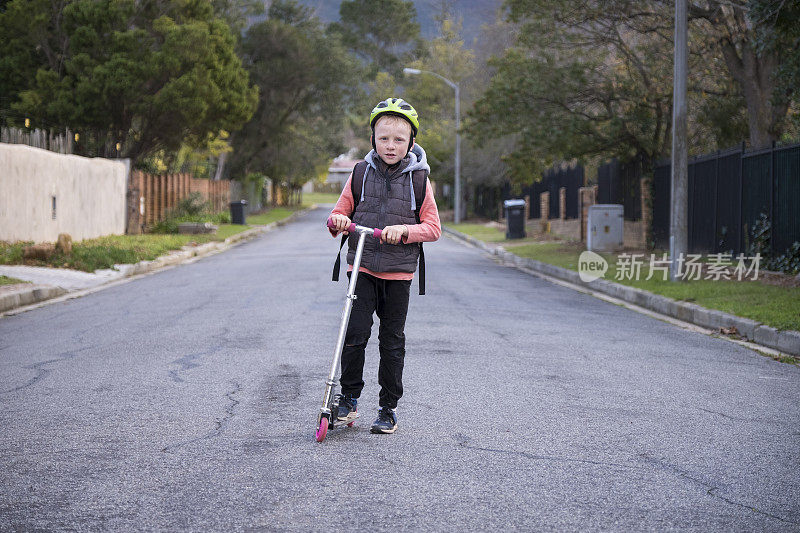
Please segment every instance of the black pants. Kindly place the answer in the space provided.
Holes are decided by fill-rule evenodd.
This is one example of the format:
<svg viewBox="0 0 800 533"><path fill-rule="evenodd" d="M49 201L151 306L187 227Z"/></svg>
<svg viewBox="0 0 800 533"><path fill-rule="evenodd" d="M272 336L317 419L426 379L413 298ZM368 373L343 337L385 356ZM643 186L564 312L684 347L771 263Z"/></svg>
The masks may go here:
<svg viewBox="0 0 800 533"><path fill-rule="evenodd" d="M379 346L380 358L378 380L380 386L379 405L394 408L403 393L402 376L405 353L405 341L404 328L408 307L411 281L397 280L385 280L360 272L357 279L355 294L358 298L354 301L346 336L341 361L341 382L342 393L358 398L364 386L363 373L365 358L365 349L370 338L374 312L379 319Z"/></svg>

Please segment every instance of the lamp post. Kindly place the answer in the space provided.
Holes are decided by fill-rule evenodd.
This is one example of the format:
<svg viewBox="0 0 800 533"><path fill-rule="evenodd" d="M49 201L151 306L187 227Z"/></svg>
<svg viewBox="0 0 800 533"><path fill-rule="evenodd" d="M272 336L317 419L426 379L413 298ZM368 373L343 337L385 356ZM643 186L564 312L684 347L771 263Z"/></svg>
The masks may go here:
<svg viewBox="0 0 800 533"><path fill-rule="evenodd" d="M456 126L455 165L455 174L454 179L455 189L454 194L455 198L454 205L454 223L458 224L461 220L461 204L460 161L460 90L459 85L444 77L434 72L430 71L411 68L403 68L404 74L409 75L429 74L438 78L455 90L455 114Z"/></svg>

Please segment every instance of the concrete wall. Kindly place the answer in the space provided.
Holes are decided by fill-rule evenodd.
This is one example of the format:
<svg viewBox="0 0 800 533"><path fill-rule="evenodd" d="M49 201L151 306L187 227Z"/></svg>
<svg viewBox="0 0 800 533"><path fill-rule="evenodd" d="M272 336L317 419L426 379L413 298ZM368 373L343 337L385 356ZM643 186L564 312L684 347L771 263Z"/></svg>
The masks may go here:
<svg viewBox="0 0 800 533"><path fill-rule="evenodd" d="M69 233L75 241L111 234L124 234L126 221L127 165L123 162L96 158L91 159L73 155L65 155L23 145L0 143L0 240L11 242L18 241L55 242L59 233ZM52 197L56 198L55 218L53 218Z"/></svg>

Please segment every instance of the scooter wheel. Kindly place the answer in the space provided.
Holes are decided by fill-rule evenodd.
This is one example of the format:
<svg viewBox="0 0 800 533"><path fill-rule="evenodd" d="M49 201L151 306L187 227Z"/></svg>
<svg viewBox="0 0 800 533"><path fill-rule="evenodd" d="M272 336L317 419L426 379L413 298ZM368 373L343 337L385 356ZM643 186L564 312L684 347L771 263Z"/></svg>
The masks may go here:
<svg viewBox="0 0 800 533"><path fill-rule="evenodd" d="M318 429L316 433L316 442L322 442L325 438L327 433L328 427L328 419L323 417L320 421Z"/></svg>

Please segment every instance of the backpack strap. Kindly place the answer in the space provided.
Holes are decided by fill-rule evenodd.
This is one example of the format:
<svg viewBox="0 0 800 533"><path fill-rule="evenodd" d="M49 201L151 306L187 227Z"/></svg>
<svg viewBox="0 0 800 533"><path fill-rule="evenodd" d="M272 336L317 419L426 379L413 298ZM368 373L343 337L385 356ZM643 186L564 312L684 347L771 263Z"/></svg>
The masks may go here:
<svg viewBox="0 0 800 533"><path fill-rule="evenodd" d="M428 171L422 170L417 170L412 173L412 184L416 202L415 217L417 224L421 223L420 214L420 210L426 194L428 177ZM420 241L419 246L420 250L419 265L419 295L425 295L425 264L423 244Z"/></svg>
<svg viewBox="0 0 800 533"><path fill-rule="evenodd" d="M356 207L360 201L360 197L367 166L367 161L361 161L354 166L351 179L351 192L353 196L354 206L349 218L353 217ZM338 281L341 262L341 251L348 239L350 235L343 235L341 241L339 251L333 268L332 281Z"/></svg>
<svg viewBox="0 0 800 533"><path fill-rule="evenodd" d="M332 281L336 282L339 280L339 276L341 261L341 251L343 247L347 241L350 235L343 235L341 241L339 250L337 253L337 257L333 268L332 277Z"/></svg>
<svg viewBox="0 0 800 533"><path fill-rule="evenodd" d="M352 173L351 184L351 191L354 203L352 212L350 218L355 214L355 210L361 199L361 193L368 164L366 161L360 161L355 166Z"/></svg>

